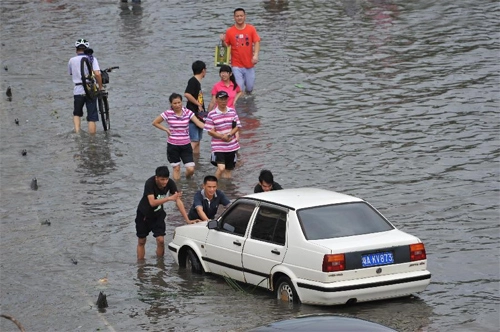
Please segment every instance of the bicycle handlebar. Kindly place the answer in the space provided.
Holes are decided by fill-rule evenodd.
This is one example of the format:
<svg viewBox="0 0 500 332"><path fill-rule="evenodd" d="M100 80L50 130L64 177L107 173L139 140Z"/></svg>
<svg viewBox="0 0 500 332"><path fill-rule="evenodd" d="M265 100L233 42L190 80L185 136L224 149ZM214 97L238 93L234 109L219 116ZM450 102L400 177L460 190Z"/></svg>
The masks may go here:
<svg viewBox="0 0 500 332"><path fill-rule="evenodd" d="M109 67L101 71L107 72L110 72L115 69L119 69L119 66L115 66L113 67Z"/></svg>

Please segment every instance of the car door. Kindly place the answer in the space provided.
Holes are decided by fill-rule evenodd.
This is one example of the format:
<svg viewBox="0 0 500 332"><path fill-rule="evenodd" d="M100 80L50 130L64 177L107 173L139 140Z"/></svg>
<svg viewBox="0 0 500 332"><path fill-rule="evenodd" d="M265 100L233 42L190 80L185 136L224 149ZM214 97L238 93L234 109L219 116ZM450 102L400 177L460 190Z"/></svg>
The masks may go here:
<svg viewBox="0 0 500 332"><path fill-rule="evenodd" d="M281 208L263 205L259 207L255 216L248 239L245 243L243 250L243 261L244 275L246 282L263 287L270 288L269 280L270 272L275 265L282 263L286 252L287 238L286 234L287 226L287 211Z"/></svg>
<svg viewBox="0 0 500 332"><path fill-rule="evenodd" d="M244 281L242 262L242 252L244 245L248 225L256 207L255 201L242 200L234 203L231 206L218 220L219 225L219 229L211 229L208 233L207 240L205 244L206 256L203 258L206 262L212 273L228 277L240 281Z"/></svg>

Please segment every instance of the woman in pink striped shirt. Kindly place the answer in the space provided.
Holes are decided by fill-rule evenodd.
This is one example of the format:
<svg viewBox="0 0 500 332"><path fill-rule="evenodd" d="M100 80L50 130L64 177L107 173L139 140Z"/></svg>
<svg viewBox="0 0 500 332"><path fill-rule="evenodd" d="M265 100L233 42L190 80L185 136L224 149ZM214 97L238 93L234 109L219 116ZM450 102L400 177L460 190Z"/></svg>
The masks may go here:
<svg viewBox="0 0 500 332"><path fill-rule="evenodd" d="M152 124L157 128L166 132L168 137L167 140L167 158L173 169L173 178L176 180L180 179L180 165L182 161L186 168L185 176L190 177L194 174L195 162L194 164L193 151L189 135L189 122L191 121L203 130L205 124L197 118L192 111L182 106L182 95L174 93L168 98L171 104L171 108L165 111L155 118ZM162 125L163 120L167 123L168 127Z"/></svg>

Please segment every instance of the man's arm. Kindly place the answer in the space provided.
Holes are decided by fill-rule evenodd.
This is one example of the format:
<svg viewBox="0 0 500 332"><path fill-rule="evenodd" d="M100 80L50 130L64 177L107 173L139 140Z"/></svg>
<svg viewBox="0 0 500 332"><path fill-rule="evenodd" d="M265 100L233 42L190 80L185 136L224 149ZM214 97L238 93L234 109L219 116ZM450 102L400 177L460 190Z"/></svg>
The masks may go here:
<svg viewBox="0 0 500 332"><path fill-rule="evenodd" d="M185 92L184 96L185 96L187 100L197 106L199 111L203 111L203 105L199 103L197 99L191 94L187 92Z"/></svg>
<svg viewBox="0 0 500 332"><path fill-rule="evenodd" d="M224 207L228 207L229 206L231 202L224 193L225 192L220 191L216 194L220 195L221 199L220 201L221 203Z"/></svg>
<svg viewBox="0 0 500 332"><path fill-rule="evenodd" d="M227 30L226 33L221 34L220 37L221 42L224 47L228 47L229 45L227 41L226 40Z"/></svg>
<svg viewBox="0 0 500 332"><path fill-rule="evenodd" d="M199 220L190 220L187 214L183 203L181 199L178 197L176 200L176 205L179 211L186 222L188 224L193 224L197 222ZM178 194L177 192L176 194Z"/></svg>
<svg viewBox="0 0 500 332"><path fill-rule="evenodd" d="M154 194L147 195L148 201L151 207L156 207L161 205L169 201L175 201L178 199L179 195L179 194L177 191L176 193L172 195L165 198L157 199L154 198Z"/></svg>
<svg viewBox="0 0 500 332"><path fill-rule="evenodd" d="M254 43L254 50L253 54L252 63L255 64L259 61L258 60L260 49L260 41L258 41Z"/></svg>
<svg viewBox="0 0 500 332"><path fill-rule="evenodd" d="M103 90L102 79L100 70L94 70L94 74L96 78L99 88L99 90Z"/></svg>
<svg viewBox="0 0 500 332"><path fill-rule="evenodd" d="M199 106L199 104L196 98L192 97L194 96L187 92L183 95L185 96L187 100L196 105Z"/></svg>
<svg viewBox="0 0 500 332"><path fill-rule="evenodd" d="M202 207L201 205L196 207L196 212L197 210L198 215L202 221L208 221L209 219L207 215L205 213L203 209L203 205Z"/></svg>

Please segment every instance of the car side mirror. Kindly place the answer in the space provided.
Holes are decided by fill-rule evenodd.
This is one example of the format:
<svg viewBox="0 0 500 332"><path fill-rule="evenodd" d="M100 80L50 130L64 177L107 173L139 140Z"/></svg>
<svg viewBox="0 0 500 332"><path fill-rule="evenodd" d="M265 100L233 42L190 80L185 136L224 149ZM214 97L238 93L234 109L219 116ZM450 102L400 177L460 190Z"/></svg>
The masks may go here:
<svg viewBox="0 0 500 332"><path fill-rule="evenodd" d="M207 224L208 229L217 229L217 230L219 229L219 225L217 220L209 220Z"/></svg>

